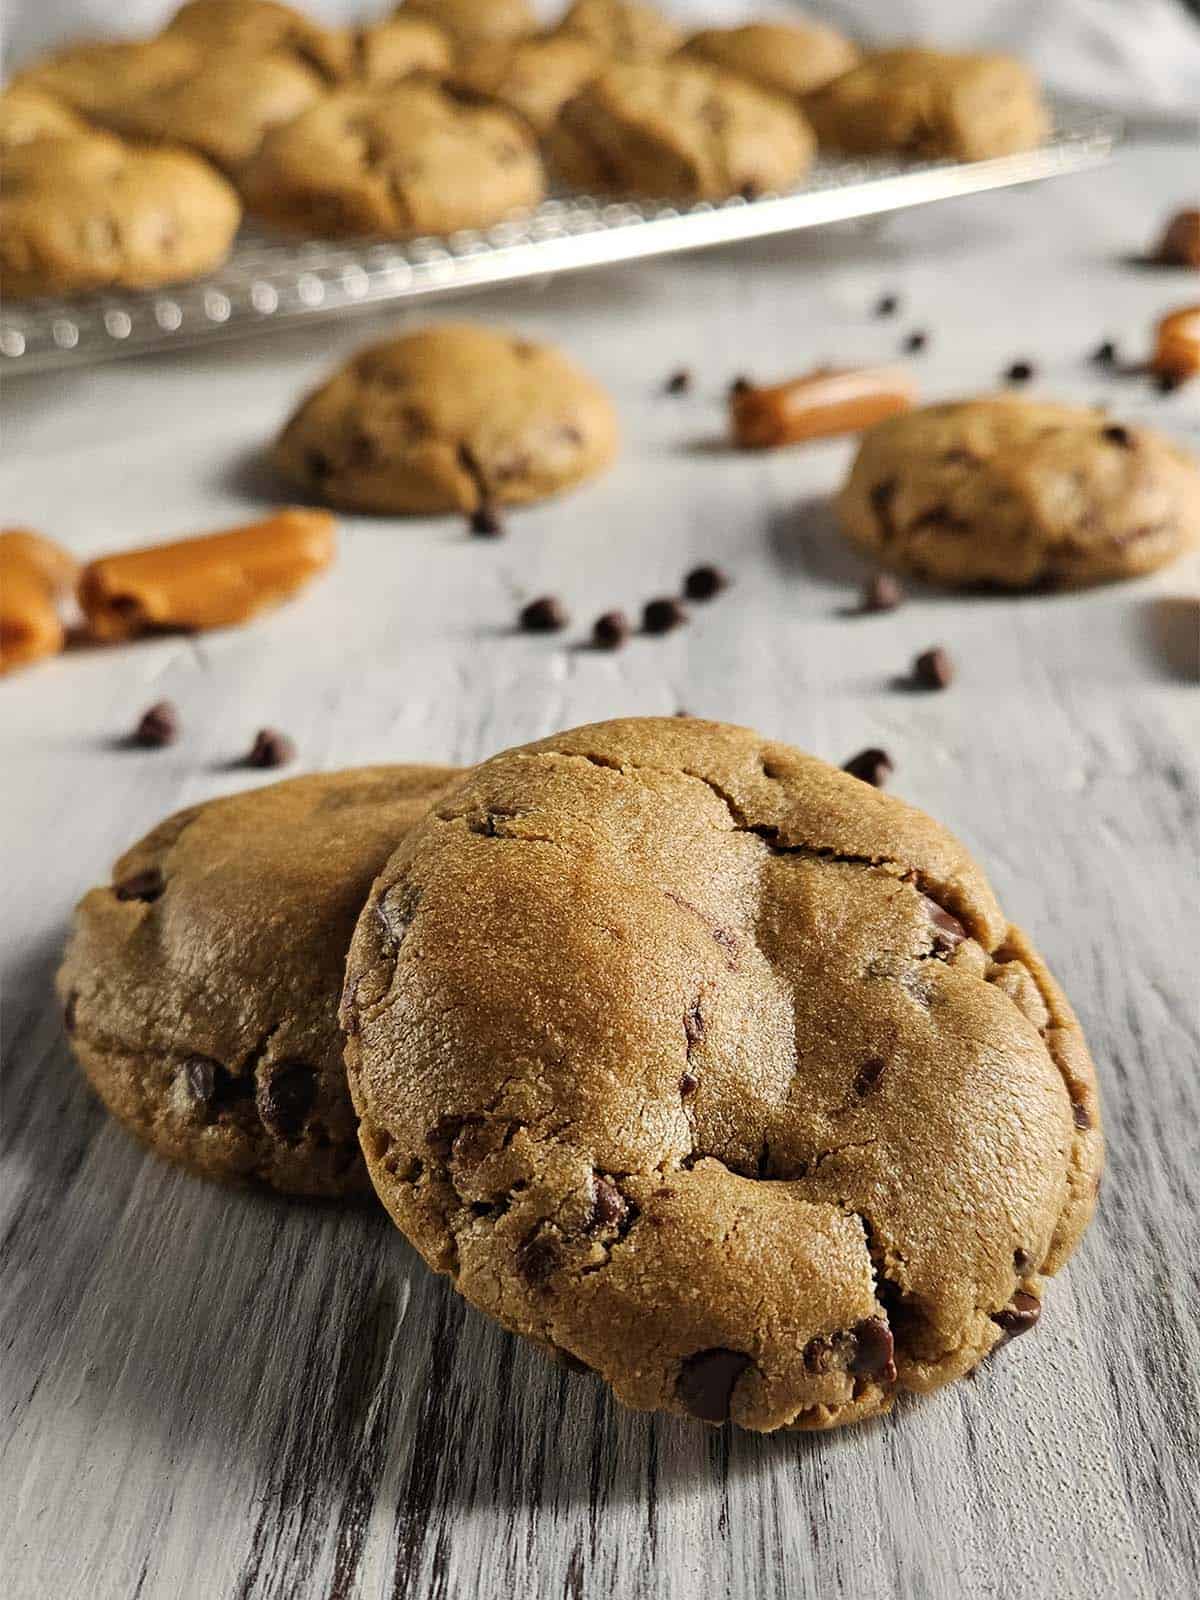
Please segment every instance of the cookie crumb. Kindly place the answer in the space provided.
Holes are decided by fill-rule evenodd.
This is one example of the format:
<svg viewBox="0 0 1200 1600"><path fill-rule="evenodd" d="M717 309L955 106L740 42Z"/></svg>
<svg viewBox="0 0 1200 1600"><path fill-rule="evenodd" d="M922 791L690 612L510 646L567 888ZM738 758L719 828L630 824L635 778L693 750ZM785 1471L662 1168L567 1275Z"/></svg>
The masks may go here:
<svg viewBox="0 0 1200 1600"><path fill-rule="evenodd" d="M559 632L569 624L569 614L560 600L554 596L547 595L538 598L525 605L519 614L519 626L523 631L540 633Z"/></svg>
<svg viewBox="0 0 1200 1600"><path fill-rule="evenodd" d="M177 709L171 701L163 700L149 707L141 716L132 735L132 744L144 748L162 748L175 742L179 735L180 727Z"/></svg>
<svg viewBox="0 0 1200 1600"><path fill-rule="evenodd" d="M265 769L279 768L290 763L296 756L296 745L289 736L275 729L264 728L259 730L244 762L247 767Z"/></svg>

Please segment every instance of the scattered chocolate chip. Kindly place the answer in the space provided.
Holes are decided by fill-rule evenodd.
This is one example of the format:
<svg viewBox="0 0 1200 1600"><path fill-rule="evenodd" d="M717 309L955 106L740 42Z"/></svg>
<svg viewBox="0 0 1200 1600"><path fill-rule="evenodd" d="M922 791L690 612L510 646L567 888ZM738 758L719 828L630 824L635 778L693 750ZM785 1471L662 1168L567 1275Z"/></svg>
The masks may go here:
<svg viewBox="0 0 1200 1600"><path fill-rule="evenodd" d="M315 1103L317 1091L317 1075L312 1067L302 1062L282 1062L263 1075L257 1089L257 1107L261 1120L271 1134L292 1143L299 1138L306 1118Z"/></svg>
<svg viewBox="0 0 1200 1600"><path fill-rule="evenodd" d="M1116 364L1118 355L1116 344L1110 340L1105 340L1093 350L1090 360L1095 364L1103 366L1112 366Z"/></svg>
<svg viewBox="0 0 1200 1600"><path fill-rule="evenodd" d="M894 1359L894 1339L888 1323L880 1318L872 1318L859 1322L853 1330L854 1351L849 1364L849 1371L859 1377L879 1377L885 1382L895 1382L897 1374Z"/></svg>
<svg viewBox="0 0 1200 1600"><path fill-rule="evenodd" d="M1072 1101L1073 1120L1076 1127L1081 1130L1089 1130L1092 1125L1091 1117L1086 1107L1080 1101Z"/></svg>
<svg viewBox="0 0 1200 1600"><path fill-rule="evenodd" d="M699 1078L689 1071L685 1071L681 1076L679 1083L679 1092L682 1097L687 1098L694 1094L699 1086Z"/></svg>
<svg viewBox="0 0 1200 1600"><path fill-rule="evenodd" d="M878 573L863 589L860 602L860 610L865 613L887 612L896 608L903 602L903 590L897 579L886 573Z"/></svg>
<svg viewBox="0 0 1200 1600"><path fill-rule="evenodd" d="M619 648L629 639L631 632L631 625L625 613L619 610L614 610L603 614L595 620L592 631L592 642L596 648L610 650Z"/></svg>
<svg viewBox="0 0 1200 1600"><path fill-rule="evenodd" d="M568 613L560 600L553 596L542 596L525 605L519 615L519 624L522 630L537 633L545 633L561 631L568 625L569 619Z"/></svg>
<svg viewBox="0 0 1200 1600"><path fill-rule="evenodd" d="M937 955L949 954L967 939L967 932L962 922L929 896L922 895L928 917L933 929L933 949Z"/></svg>
<svg viewBox="0 0 1200 1600"><path fill-rule="evenodd" d="M1006 1339L1012 1339L1031 1330L1039 1320L1041 1309L1040 1300L1024 1291L1017 1291L1009 1305L992 1315L992 1320L999 1325Z"/></svg>
<svg viewBox="0 0 1200 1600"><path fill-rule="evenodd" d="M258 731L251 749L245 759L245 765L252 768L269 769L286 765L296 758L296 747L293 740L288 736L275 729L265 728Z"/></svg>
<svg viewBox="0 0 1200 1600"><path fill-rule="evenodd" d="M119 901L134 901L153 902L161 896L165 889L165 880L160 868L154 867L133 874L114 886L114 894Z"/></svg>
<svg viewBox="0 0 1200 1600"><path fill-rule="evenodd" d="M1028 1271L1032 1264L1032 1257L1023 1248L1016 1248L1013 1257L1014 1269L1017 1273L1022 1275Z"/></svg>
<svg viewBox="0 0 1200 1600"><path fill-rule="evenodd" d="M950 657L943 647L934 647L922 653L915 658L913 665L913 679L921 687L939 690L947 688L952 682L954 677L954 668Z"/></svg>
<svg viewBox="0 0 1200 1600"><path fill-rule="evenodd" d="M1020 360L1012 363L1006 370L1004 374L1004 381L1010 384L1023 384L1028 382L1035 376L1035 368L1031 362L1024 360Z"/></svg>
<svg viewBox="0 0 1200 1600"><path fill-rule="evenodd" d="M177 711L172 702L165 700L152 705L143 713L136 726L132 738L133 744L145 748L160 748L172 744L179 736L179 720Z"/></svg>
<svg viewBox="0 0 1200 1600"><path fill-rule="evenodd" d="M886 1061L881 1057L871 1057L859 1068L854 1081L854 1093L860 1097L864 1097L872 1092L877 1086L886 1068Z"/></svg>
<svg viewBox="0 0 1200 1600"><path fill-rule="evenodd" d="M1134 439L1128 428L1118 424L1104 426L1101 435L1103 439L1121 448L1132 449L1134 444Z"/></svg>
<svg viewBox="0 0 1200 1600"><path fill-rule="evenodd" d="M739 375L732 380L729 387L729 392L730 396L735 396L743 394L749 391L752 387L751 381L745 375Z"/></svg>
<svg viewBox="0 0 1200 1600"><path fill-rule="evenodd" d="M688 392L692 385L692 375L689 369L679 369L670 376L665 385L665 392L670 395L679 395Z"/></svg>
<svg viewBox="0 0 1200 1600"><path fill-rule="evenodd" d="M873 314L877 317L889 317L896 314L900 305L900 298L894 294L887 294L879 298L875 305Z"/></svg>
<svg viewBox="0 0 1200 1600"><path fill-rule="evenodd" d="M1172 393L1179 389L1186 380L1185 375L1179 372L1167 370L1157 374L1155 380L1155 386L1159 393L1166 394Z"/></svg>
<svg viewBox="0 0 1200 1600"><path fill-rule="evenodd" d="M918 330L909 334L904 341L903 348L905 352L914 354L923 351L928 345L929 337L926 332Z"/></svg>
<svg viewBox="0 0 1200 1600"><path fill-rule="evenodd" d="M76 1016L78 1000L78 991L72 991L68 996L65 1002L63 1012L63 1024L64 1030L68 1036L73 1035L76 1028Z"/></svg>
<svg viewBox="0 0 1200 1600"><path fill-rule="evenodd" d="M586 1225L589 1231L601 1231L618 1228L629 1214L629 1204L614 1183L598 1173L594 1180L592 1209Z"/></svg>
<svg viewBox="0 0 1200 1600"><path fill-rule="evenodd" d="M843 771L875 787L883 787L893 771L893 764L886 751L876 748L867 748L844 762Z"/></svg>
<svg viewBox="0 0 1200 1600"><path fill-rule="evenodd" d="M469 516L469 528L472 535L483 538L501 538L507 530L493 504L489 502L481 502Z"/></svg>
<svg viewBox="0 0 1200 1600"><path fill-rule="evenodd" d="M730 580L727 574L721 569L713 565L702 565L694 568L687 573L684 584L684 591L687 598L697 601L706 601L714 597L729 586Z"/></svg>
<svg viewBox="0 0 1200 1600"><path fill-rule="evenodd" d="M676 1396L687 1411L698 1419L713 1423L723 1423L729 1419L733 1392L737 1382L751 1362L751 1358L743 1353L721 1347L698 1352L684 1360L676 1385Z"/></svg>
<svg viewBox="0 0 1200 1600"><path fill-rule="evenodd" d="M560 1264L561 1253L558 1241L554 1233L539 1225L518 1248L516 1254L516 1269L532 1288L543 1288Z"/></svg>
<svg viewBox="0 0 1200 1600"><path fill-rule="evenodd" d="M687 621L687 612L680 602L673 597L660 597L648 601L643 608L642 620L644 631L650 634L659 635L669 632Z"/></svg>

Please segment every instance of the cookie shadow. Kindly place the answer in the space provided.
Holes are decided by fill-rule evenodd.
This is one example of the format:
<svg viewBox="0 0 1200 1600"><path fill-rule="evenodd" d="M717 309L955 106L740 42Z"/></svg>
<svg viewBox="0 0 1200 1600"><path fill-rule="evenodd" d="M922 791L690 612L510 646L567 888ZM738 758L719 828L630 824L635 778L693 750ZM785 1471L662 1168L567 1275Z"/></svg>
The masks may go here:
<svg viewBox="0 0 1200 1600"><path fill-rule="evenodd" d="M1190 683L1200 682L1200 599L1177 595L1152 597L1143 601L1139 609L1141 644L1150 662L1161 675L1172 680Z"/></svg>
<svg viewBox="0 0 1200 1600"><path fill-rule="evenodd" d="M777 568L789 578L801 578L826 588L845 590L847 606L853 606L856 592L875 570L872 564L856 552L840 534L832 501L827 496L813 496L770 513L767 530L767 549Z"/></svg>

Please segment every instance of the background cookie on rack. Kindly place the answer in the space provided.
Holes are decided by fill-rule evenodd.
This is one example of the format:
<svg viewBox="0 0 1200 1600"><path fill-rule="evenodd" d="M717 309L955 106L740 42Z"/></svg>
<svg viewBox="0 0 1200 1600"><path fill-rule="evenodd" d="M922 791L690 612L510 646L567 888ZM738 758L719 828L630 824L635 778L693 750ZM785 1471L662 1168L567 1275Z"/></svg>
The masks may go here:
<svg viewBox="0 0 1200 1600"><path fill-rule="evenodd" d="M586 38L612 59L635 62L657 59L667 55L679 46L683 38L682 29L664 13L643 0L574 0L559 23L561 30Z"/></svg>
<svg viewBox="0 0 1200 1600"><path fill-rule="evenodd" d="M683 58L704 61L740 75L762 86L797 98L815 91L857 63L862 53L856 45L834 29L821 23L768 21L736 27L706 29L690 36L678 54Z"/></svg>

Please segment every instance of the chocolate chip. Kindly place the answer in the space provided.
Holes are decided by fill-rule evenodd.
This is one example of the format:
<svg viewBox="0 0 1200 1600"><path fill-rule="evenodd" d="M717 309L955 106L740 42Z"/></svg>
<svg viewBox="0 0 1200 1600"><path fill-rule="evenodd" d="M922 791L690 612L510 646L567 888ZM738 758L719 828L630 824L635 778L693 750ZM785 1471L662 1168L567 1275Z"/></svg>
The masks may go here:
<svg viewBox="0 0 1200 1600"><path fill-rule="evenodd" d="M687 612L680 602L673 597L659 597L649 601L644 605L642 618L644 631L654 635L664 634L687 622Z"/></svg>
<svg viewBox="0 0 1200 1600"><path fill-rule="evenodd" d="M1019 360L1012 363L1006 370L1004 374L1004 380L1011 384L1023 384L1028 382L1035 376L1035 369L1032 363L1026 360Z"/></svg>
<svg viewBox="0 0 1200 1600"><path fill-rule="evenodd" d="M893 763L885 751L878 748L870 748L862 750L843 764L843 771L875 787L884 787L893 770Z"/></svg>
<svg viewBox="0 0 1200 1600"><path fill-rule="evenodd" d="M705 1033L705 1023L698 1003L685 1011L683 1022L689 1056L693 1048L704 1042Z"/></svg>
<svg viewBox="0 0 1200 1600"><path fill-rule="evenodd" d="M929 896L922 896L928 917L933 929L933 949L937 955L949 954L967 939L967 932L962 922Z"/></svg>
<svg viewBox="0 0 1200 1600"><path fill-rule="evenodd" d="M1118 424L1104 426L1101 432L1101 438L1123 449L1132 449L1134 445L1134 439L1128 428Z"/></svg>
<svg viewBox="0 0 1200 1600"><path fill-rule="evenodd" d="M687 369L678 369L667 379L665 386L665 392L670 395L678 395L688 392L692 385L692 373Z"/></svg>
<svg viewBox="0 0 1200 1600"><path fill-rule="evenodd" d="M1172 393L1179 389L1185 381L1185 375L1180 372L1168 370L1158 373L1155 380L1155 386L1159 393L1166 394Z"/></svg>
<svg viewBox="0 0 1200 1600"><path fill-rule="evenodd" d="M694 1094L699 1086L699 1079L689 1071L685 1071L681 1076L679 1082L679 1092L682 1097L687 1098Z"/></svg>
<svg viewBox="0 0 1200 1600"><path fill-rule="evenodd" d="M695 1353L684 1360L676 1385L676 1396L685 1409L696 1418L713 1423L723 1423L729 1419L733 1392L737 1382L752 1360L745 1353L723 1348L714 1348Z"/></svg>
<svg viewBox="0 0 1200 1600"><path fill-rule="evenodd" d="M896 314L900 305L900 298L894 294L888 294L883 296L876 302L873 314L877 317L889 317Z"/></svg>
<svg viewBox="0 0 1200 1600"><path fill-rule="evenodd" d="M919 353L927 347L929 337L926 332L918 330L911 333L905 339L903 348L906 353Z"/></svg>
<svg viewBox="0 0 1200 1600"><path fill-rule="evenodd" d="M864 1097L872 1092L877 1086L886 1068L887 1062L881 1057L871 1057L859 1068L854 1081L854 1093L860 1097Z"/></svg>
<svg viewBox="0 0 1200 1600"><path fill-rule="evenodd" d="M896 578L887 573L878 573L863 589L860 602L860 610L865 613L885 612L897 608L902 602L904 597L902 588Z"/></svg>
<svg viewBox="0 0 1200 1600"><path fill-rule="evenodd" d="M1073 1120L1076 1127L1081 1130L1087 1130L1091 1128L1092 1122L1090 1115L1086 1107L1081 1102L1072 1100L1072 1107Z"/></svg>
<svg viewBox="0 0 1200 1600"><path fill-rule="evenodd" d="M163 700L149 707L141 716L132 735L132 743L144 748L160 748L172 744L179 736L179 720L177 710L171 701Z"/></svg>
<svg viewBox="0 0 1200 1600"><path fill-rule="evenodd" d="M630 1208L627 1201L613 1182L598 1173L594 1179L592 1208L586 1226L589 1231L602 1231L618 1228L628 1215Z"/></svg>
<svg viewBox="0 0 1200 1600"><path fill-rule="evenodd" d="M739 375L732 380L729 387L729 393L731 397L741 395L746 393L753 387L750 381L745 375Z"/></svg>
<svg viewBox="0 0 1200 1600"><path fill-rule="evenodd" d="M895 1382L897 1374L894 1359L894 1338L888 1323L879 1318L870 1318L858 1323L853 1330L854 1348L848 1371L859 1377L878 1377L887 1382Z"/></svg>
<svg viewBox="0 0 1200 1600"><path fill-rule="evenodd" d="M522 630L537 633L545 633L561 631L568 625L569 619L568 613L560 600L553 596L542 596L525 605L519 615L519 624Z"/></svg>
<svg viewBox="0 0 1200 1600"><path fill-rule="evenodd" d="M216 1097L216 1092L218 1064L205 1056L191 1056L183 1064L181 1076L187 1095L194 1104L205 1110L211 1109Z"/></svg>
<svg viewBox="0 0 1200 1600"><path fill-rule="evenodd" d="M1093 351L1090 360L1095 364L1105 366L1115 365L1118 356L1117 345L1112 340L1105 340Z"/></svg>
<svg viewBox="0 0 1200 1600"><path fill-rule="evenodd" d="M624 612L615 610L603 614L595 620L592 631L592 640L595 647L600 649L613 650L622 646L629 638L632 630L630 622Z"/></svg>
<svg viewBox="0 0 1200 1600"><path fill-rule="evenodd" d="M488 502L482 502L471 513L469 519L469 528L472 535L484 538L501 538L506 532L505 526L492 504Z"/></svg>
<svg viewBox="0 0 1200 1600"><path fill-rule="evenodd" d="M257 1109L264 1126L275 1136L289 1142L297 1140L302 1132L305 1120L315 1102L317 1091L317 1075L312 1067L302 1062L284 1062L278 1064L263 1076L257 1088Z"/></svg>
<svg viewBox="0 0 1200 1600"><path fill-rule="evenodd" d="M284 766L296 758L296 746L289 736L271 728L264 728L259 730L244 763L248 768L271 769Z"/></svg>
<svg viewBox="0 0 1200 1600"><path fill-rule="evenodd" d="M1017 1337L1031 1330L1039 1320L1041 1309L1040 1300L1024 1291L1017 1291L1009 1305L992 1315L992 1320L998 1324L1007 1340Z"/></svg>
<svg viewBox="0 0 1200 1600"><path fill-rule="evenodd" d="M518 1248L516 1255L516 1269L532 1288L542 1288L557 1269L562 1256L557 1237L551 1232L539 1225Z"/></svg>
<svg viewBox="0 0 1200 1600"><path fill-rule="evenodd" d="M954 668L950 657L944 648L934 647L917 656L913 664L913 677L915 682L922 687L939 690L947 688L954 679Z"/></svg>
<svg viewBox="0 0 1200 1600"><path fill-rule="evenodd" d="M689 571L685 577L684 591L688 599L699 601L706 601L714 597L729 586L730 580L727 574L721 569L712 565L701 565Z"/></svg>
<svg viewBox="0 0 1200 1600"><path fill-rule="evenodd" d="M309 475L318 480L323 480L331 474L332 466L327 457L322 453L316 450L308 450L305 454L305 462Z"/></svg>
<svg viewBox="0 0 1200 1600"><path fill-rule="evenodd" d="M133 874L114 886L114 894L119 901L134 901L153 902L161 896L165 889L165 880L160 868L154 867Z"/></svg>
<svg viewBox="0 0 1200 1600"><path fill-rule="evenodd" d="M1022 1248L1016 1248L1013 1257L1014 1270L1021 1275L1025 1274L1032 1265L1032 1256Z"/></svg>
<svg viewBox="0 0 1200 1600"><path fill-rule="evenodd" d="M63 1024L64 1030L68 1036L74 1035L76 1027L76 1016L78 1000L78 991L73 991L67 996L63 1011Z"/></svg>

